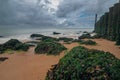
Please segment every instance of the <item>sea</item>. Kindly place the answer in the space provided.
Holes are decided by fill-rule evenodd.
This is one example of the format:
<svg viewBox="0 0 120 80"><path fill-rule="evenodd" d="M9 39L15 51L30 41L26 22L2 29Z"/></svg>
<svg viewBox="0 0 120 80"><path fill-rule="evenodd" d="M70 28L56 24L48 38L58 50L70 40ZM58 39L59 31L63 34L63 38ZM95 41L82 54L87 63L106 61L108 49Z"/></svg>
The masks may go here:
<svg viewBox="0 0 120 80"><path fill-rule="evenodd" d="M40 26L36 27L32 26L28 27L27 25L27 27L23 26L3 26L1 27L0 25L0 36L4 36L2 37L0 37L0 44L4 43L9 40L12 39L17 39L21 41L27 40L29 41L31 40L30 35L33 34L42 34L47 36L56 37L56 38L61 37L76 38L76 39L83 34L84 31L91 32L95 29L91 28L77 28L71 27L73 28L63 27L38 27ZM53 32L57 32L62 34L57 35L53 35Z"/></svg>

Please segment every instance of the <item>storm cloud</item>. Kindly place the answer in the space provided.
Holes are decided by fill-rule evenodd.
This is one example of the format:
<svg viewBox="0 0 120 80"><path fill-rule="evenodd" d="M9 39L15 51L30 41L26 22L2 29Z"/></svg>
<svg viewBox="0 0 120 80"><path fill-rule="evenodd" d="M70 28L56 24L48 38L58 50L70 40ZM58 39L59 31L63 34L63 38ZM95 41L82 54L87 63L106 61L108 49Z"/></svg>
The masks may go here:
<svg viewBox="0 0 120 80"><path fill-rule="evenodd" d="M77 27L93 27L94 23L94 17L96 13L100 16L106 12L107 11L108 11L110 6L113 6L114 3L118 3L117 2L116 0L0 0L0 25L13 25L26 24L31 25L48 26L63 26L70 27L68 26Z"/></svg>
<svg viewBox="0 0 120 80"><path fill-rule="evenodd" d="M1 4L0 7L0 24L33 24L46 25L50 25L55 24L55 22L54 18L51 14L46 11L48 11L44 4L40 1L42 0L36 0L34 3L32 0L32 2L25 0L27 1L23 0L1 0L0 3Z"/></svg>
<svg viewBox="0 0 120 80"><path fill-rule="evenodd" d="M95 14L98 14L100 16L106 12L107 11L108 11L110 6L114 6L112 5L117 1L113 0L63 0L65 1L61 1L60 6L59 4L58 9L56 15L60 18L66 18L66 23L67 21L66 25L69 26L70 26L69 23L70 23L74 24L71 26L76 25L78 27L91 27L92 25L92 28L94 24Z"/></svg>

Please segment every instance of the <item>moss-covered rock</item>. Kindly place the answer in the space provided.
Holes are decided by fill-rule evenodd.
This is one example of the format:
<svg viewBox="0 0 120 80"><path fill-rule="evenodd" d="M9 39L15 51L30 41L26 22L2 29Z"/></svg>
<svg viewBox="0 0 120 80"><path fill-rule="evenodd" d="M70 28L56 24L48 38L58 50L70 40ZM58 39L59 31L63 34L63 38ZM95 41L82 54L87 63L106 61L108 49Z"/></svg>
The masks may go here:
<svg viewBox="0 0 120 80"><path fill-rule="evenodd" d="M78 42L79 43L85 41L81 39L76 39L71 42Z"/></svg>
<svg viewBox="0 0 120 80"><path fill-rule="evenodd" d="M43 36L45 37L42 37L41 41L52 42L50 41L54 42L58 42L58 39L51 37L47 36Z"/></svg>
<svg viewBox="0 0 120 80"><path fill-rule="evenodd" d="M33 34L29 37L33 38L38 37L43 37L45 35L37 34Z"/></svg>
<svg viewBox="0 0 120 80"><path fill-rule="evenodd" d="M10 40L5 43L0 45L0 52L1 54L5 52L4 51L9 49L14 50L20 50L27 51L29 49L29 45L23 43L16 39L12 39Z"/></svg>
<svg viewBox="0 0 120 80"><path fill-rule="evenodd" d="M34 38L37 40L46 41L50 42L48 41L58 41L58 39L52 37L46 36L39 34L33 34L29 37Z"/></svg>
<svg viewBox="0 0 120 80"><path fill-rule="evenodd" d="M14 49L16 45L21 44L23 44L21 42L16 39L11 39L2 45L4 46L4 47L8 49Z"/></svg>
<svg viewBox="0 0 120 80"><path fill-rule="evenodd" d="M83 34L78 38L81 39L86 39L87 37L87 39L91 38L91 36L88 32L87 34Z"/></svg>
<svg viewBox="0 0 120 80"><path fill-rule="evenodd" d="M61 37L57 40L67 42L72 42L73 40L73 38L71 38Z"/></svg>
<svg viewBox="0 0 120 80"><path fill-rule="evenodd" d="M97 34L91 37L93 39L98 39L103 37L99 34Z"/></svg>
<svg viewBox="0 0 120 80"><path fill-rule="evenodd" d="M53 32L53 35L58 35L62 33L57 32Z"/></svg>
<svg viewBox="0 0 120 80"><path fill-rule="evenodd" d="M96 45L97 43L95 41L89 40L84 41L86 40L84 40L80 42L80 44L91 45Z"/></svg>
<svg viewBox="0 0 120 80"><path fill-rule="evenodd" d="M2 54L5 50L4 46L1 44L0 45L0 54Z"/></svg>
<svg viewBox="0 0 120 80"><path fill-rule="evenodd" d="M40 42L35 49L35 53L38 54L45 54L52 55L56 55L61 54L59 53L66 49L64 46L59 43L53 42L48 42L42 41L44 42Z"/></svg>
<svg viewBox="0 0 120 80"><path fill-rule="evenodd" d="M2 62L8 59L8 57L0 57L0 62Z"/></svg>
<svg viewBox="0 0 120 80"><path fill-rule="evenodd" d="M29 45L25 44L17 44L14 49L14 50L18 50L27 51L29 49Z"/></svg>
<svg viewBox="0 0 120 80"><path fill-rule="evenodd" d="M52 67L50 71L48 71L46 78L46 80L119 80L120 78L120 60L116 58L111 54L109 52L105 52L96 50L90 50L80 46L74 48L63 57L59 62L59 63L53 66Z"/></svg>

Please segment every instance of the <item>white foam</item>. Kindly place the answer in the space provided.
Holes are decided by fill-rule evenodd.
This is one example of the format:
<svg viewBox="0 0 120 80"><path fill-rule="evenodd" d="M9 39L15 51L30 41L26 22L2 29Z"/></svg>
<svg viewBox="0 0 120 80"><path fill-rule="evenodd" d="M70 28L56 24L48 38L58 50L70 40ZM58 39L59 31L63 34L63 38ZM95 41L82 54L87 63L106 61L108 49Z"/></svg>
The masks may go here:
<svg viewBox="0 0 120 80"><path fill-rule="evenodd" d="M48 29L50 30L46 29L42 31L41 29L39 33L37 30L37 34L42 34L46 36L49 36L57 38L61 37L65 37L70 38L79 39L77 38L83 34L83 31L86 31L83 29L84 30L80 29ZM29 34L23 34L11 36L2 38L0 38L0 44L3 43L4 43L9 40L12 39L17 39L21 41L30 41L31 40L30 35L34 33L30 32ZM54 30L56 32L62 33L58 35L53 35ZM92 31L92 29L88 29L87 31L90 32L88 31Z"/></svg>

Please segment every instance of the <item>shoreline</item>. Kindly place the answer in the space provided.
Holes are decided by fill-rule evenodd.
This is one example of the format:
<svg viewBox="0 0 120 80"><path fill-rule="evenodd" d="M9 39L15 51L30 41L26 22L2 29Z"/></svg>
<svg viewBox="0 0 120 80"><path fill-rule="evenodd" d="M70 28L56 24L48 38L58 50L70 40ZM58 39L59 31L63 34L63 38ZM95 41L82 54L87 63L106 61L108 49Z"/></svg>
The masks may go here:
<svg viewBox="0 0 120 80"><path fill-rule="evenodd" d="M0 44L4 43L10 39L17 39L21 41L27 40L31 40L30 37L31 34L42 34L46 36L57 37L55 38L60 37L66 37L75 38L73 37L77 38L77 37L82 35L84 31L91 32L95 29L91 28L88 28L86 31L86 28L78 28L80 29L76 28L54 28L56 29L52 28L54 29L35 29L31 30L33 29L28 29L27 33L26 30L23 30L23 34L22 32L20 33L20 30L16 30L19 31L18 33L17 32L13 32L16 33L18 34L6 36L2 35L0 35L0 36L4 36L1 38L0 39ZM53 32L57 32L62 34L57 35L53 35Z"/></svg>
<svg viewBox="0 0 120 80"><path fill-rule="evenodd" d="M28 52L16 52L13 54L1 54L0 57L2 56L3 57L8 57L8 60L4 61L5 62L0 63L0 76L2 80L17 80L15 79L20 80L45 80L45 77L47 72L51 67L53 65L57 64L59 61L65 54L63 51L60 55L54 56L50 55L52 56L44 55L45 54L38 55L34 54L34 47L31 47ZM84 46L90 49L96 49L100 50L107 51L111 52L114 56L120 59L120 51L119 46L114 45L115 42L110 41L103 39L91 39L97 42L99 44L95 46L82 45L80 46ZM79 46L79 44L77 43L73 43L69 44L63 44L64 46L68 48L68 50L70 50L74 47Z"/></svg>

